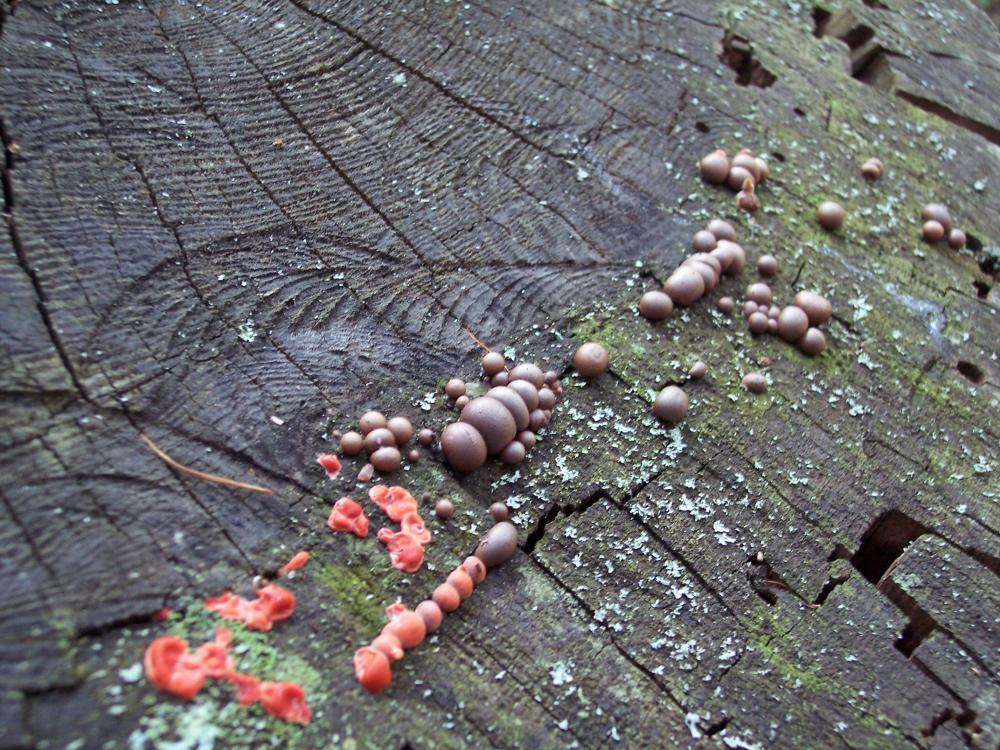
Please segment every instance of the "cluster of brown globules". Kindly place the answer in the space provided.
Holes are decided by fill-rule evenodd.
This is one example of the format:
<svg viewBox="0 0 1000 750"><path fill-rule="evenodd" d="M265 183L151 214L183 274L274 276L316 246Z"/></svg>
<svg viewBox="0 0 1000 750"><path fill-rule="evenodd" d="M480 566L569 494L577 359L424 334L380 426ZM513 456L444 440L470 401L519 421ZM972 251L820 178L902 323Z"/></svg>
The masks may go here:
<svg viewBox="0 0 1000 750"><path fill-rule="evenodd" d="M922 235L925 240L932 243L939 241L947 236L947 241L950 247L957 250L962 248L966 243L966 236L964 232L956 227L952 228L952 220L948 208L942 204L934 203L928 203L922 208L921 217L924 222L922 226Z"/></svg>
<svg viewBox="0 0 1000 750"><path fill-rule="evenodd" d="M405 651L415 647L439 628L445 615L457 609L486 578L488 570L503 564L512 558L517 548L517 529L511 524L504 520L495 524L480 543L475 552L449 573L445 581L436 587L431 597L421 602L411 612L400 602L385 609L389 621L369 645L359 648L354 655L355 674L361 685L370 692L380 692L391 684L391 664L403 657Z"/></svg>
<svg viewBox="0 0 1000 750"><path fill-rule="evenodd" d="M544 372L532 363L520 363L508 371L504 356L492 350L482 357L481 363L486 381L491 387L484 395L470 399L466 393L466 384L456 377L448 381L445 390L461 411L459 421L447 425L440 435L440 445L445 459L452 468L461 473L469 473L482 466L489 456L499 456L503 464L514 465L520 463L537 442L537 432L550 422L557 398L563 391L555 371Z"/></svg>
<svg viewBox="0 0 1000 750"><path fill-rule="evenodd" d="M712 184L725 184L732 190L737 191L737 205L740 210L752 213L760 208L761 202L756 193L756 187L765 181L769 175L769 167L763 159L756 157L750 149L742 148L731 160L724 149L718 149L698 161L697 165L703 179Z"/></svg>
<svg viewBox="0 0 1000 750"><path fill-rule="evenodd" d="M368 453L369 462L362 469L358 477L359 481L368 481L375 470L383 474L392 473L401 466L403 457L401 450L412 439L414 431L411 422L405 417L397 416L388 419L379 411L368 411L358 420L359 431L349 431L340 436L340 447L345 456L357 456L363 449ZM415 462L420 456L415 449L407 454L408 461Z"/></svg>

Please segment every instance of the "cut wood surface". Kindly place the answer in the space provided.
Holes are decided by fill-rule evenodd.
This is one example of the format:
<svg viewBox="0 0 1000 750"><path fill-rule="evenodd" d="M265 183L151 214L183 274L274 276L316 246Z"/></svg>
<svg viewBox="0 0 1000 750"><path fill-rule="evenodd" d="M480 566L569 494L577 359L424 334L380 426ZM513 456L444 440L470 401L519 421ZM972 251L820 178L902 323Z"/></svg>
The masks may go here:
<svg viewBox="0 0 1000 750"><path fill-rule="evenodd" d="M967 0L484 2L118 2L9 0L0 10L0 113L5 221L0 266L0 566L6 599L0 615L0 748L447 748L451 747L1000 748L1000 244L1000 32ZM369 407L439 430L456 415L441 387L450 376L476 381L482 352L469 332L492 348L561 373L565 393L537 447L516 470L493 462L469 477L456 477L433 450L386 480L456 504L450 522L432 521L426 566L411 576L392 569L381 544L326 529L330 504L345 494L364 499L356 458L332 481L314 460ZM233 627L239 669L304 685L314 718L305 728L235 704L226 685L212 685L189 704L153 690L142 675L142 653L153 638L172 632L200 645L220 622L201 601L228 588L245 595L301 548L313 559L283 583L297 596L296 614L266 634ZM522 548L398 665L388 691L370 696L357 685L350 656L381 629L387 604L424 599L489 527L488 505L508 501ZM635 304L689 253L692 234L717 215L732 221L750 260L744 273L660 324L638 318ZM780 304L807 288L833 301L825 354L815 359L714 309L720 295L741 299L764 252L782 264L772 288ZM756 215L737 212L733 193L700 182L694 161L716 148L752 148L772 165ZM920 240L922 204L944 202L970 241L962 252ZM572 351L587 339L609 346L611 371L588 384L572 375ZM690 416L673 428L649 414L654 393L672 382L691 396ZM221 485L169 467L141 437L190 469L270 489L270 494ZM829 198L847 208L845 226L831 234L816 225L815 206ZM739 382L755 369L767 373L769 392L755 398ZM886 162L882 180L862 180L860 165L874 155ZM686 370L701 358L709 375L689 382Z"/></svg>

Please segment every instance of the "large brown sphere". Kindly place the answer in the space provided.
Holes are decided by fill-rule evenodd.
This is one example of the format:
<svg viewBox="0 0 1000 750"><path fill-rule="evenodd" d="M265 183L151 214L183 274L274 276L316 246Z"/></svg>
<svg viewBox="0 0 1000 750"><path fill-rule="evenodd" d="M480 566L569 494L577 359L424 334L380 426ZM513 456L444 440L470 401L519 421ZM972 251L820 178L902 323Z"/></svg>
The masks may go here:
<svg viewBox="0 0 1000 750"><path fill-rule="evenodd" d="M716 151L706 156L699 161L697 165L703 179L712 184L720 184L726 181L730 170L730 162L727 156L723 152Z"/></svg>
<svg viewBox="0 0 1000 750"><path fill-rule="evenodd" d="M687 394L679 387L671 385L660 391L654 402L653 413L657 418L674 424L680 421L687 415L689 402Z"/></svg>
<svg viewBox="0 0 1000 750"><path fill-rule="evenodd" d="M390 473L398 469L402 462L401 454L397 448L390 446L384 446L369 455L369 459L373 467L379 472L385 474Z"/></svg>
<svg viewBox="0 0 1000 750"><path fill-rule="evenodd" d="M681 266L689 268L697 272L702 278L706 291L714 289L719 280L719 273L715 270L714 265L703 261L697 255L690 257L683 262ZM713 258L714 263L718 265L718 260Z"/></svg>
<svg viewBox="0 0 1000 750"><path fill-rule="evenodd" d="M715 250L710 253L718 259L724 273L733 276L739 275L744 270L746 259L745 250L738 243L727 240L720 240Z"/></svg>
<svg viewBox="0 0 1000 750"><path fill-rule="evenodd" d="M366 435L374 429L385 427L387 423L385 416L380 412L372 410L365 413L359 420L359 426L361 434Z"/></svg>
<svg viewBox="0 0 1000 750"><path fill-rule="evenodd" d="M498 352L491 351L484 355L481 360L481 365L484 372L487 376L492 376L504 370L506 365L503 355Z"/></svg>
<svg viewBox="0 0 1000 750"><path fill-rule="evenodd" d="M516 440L514 440L507 445L500 453L500 458L503 463L509 465L514 465L518 464L524 460L526 454L526 450L524 445Z"/></svg>
<svg viewBox="0 0 1000 750"><path fill-rule="evenodd" d="M731 224L721 219L715 219L710 221L706 228L710 232L715 236L717 240L726 240L735 242L736 238L736 234L734 229Z"/></svg>
<svg viewBox="0 0 1000 750"><path fill-rule="evenodd" d="M447 396L453 400L458 398L466 393L466 386L465 382L458 378L453 378L448 380L444 389Z"/></svg>
<svg viewBox="0 0 1000 750"><path fill-rule="evenodd" d="M806 332L796 343L797 347L804 353L810 356L815 356L820 354L826 349L826 342L824 334L818 328L809 328Z"/></svg>
<svg viewBox="0 0 1000 750"><path fill-rule="evenodd" d="M662 291L654 290L643 294L639 302L639 312L645 319L657 321L665 319L671 315L673 311L673 303L670 297Z"/></svg>
<svg viewBox="0 0 1000 750"><path fill-rule="evenodd" d="M517 426L513 416L504 404L495 399L486 397L478 397L470 401L461 412L460 421L471 425L479 432L485 442L488 455L494 455L500 452L517 434Z"/></svg>
<svg viewBox="0 0 1000 750"><path fill-rule="evenodd" d="M410 421L406 417L397 416L388 420L387 427L392 433L396 440L396 444L401 446L406 444L412 438L414 430Z"/></svg>
<svg viewBox="0 0 1000 750"><path fill-rule="evenodd" d="M757 264L758 273L763 276L771 277L777 274L779 269L779 265L777 260L773 255L766 254L759 257Z"/></svg>
<svg viewBox="0 0 1000 750"><path fill-rule="evenodd" d="M544 384L544 374L542 370L534 364L528 363L522 363L513 368L509 374L509 381L525 380L531 383L537 388L541 388Z"/></svg>
<svg viewBox="0 0 1000 750"><path fill-rule="evenodd" d="M365 450L370 454L382 447L389 446L396 447L396 440L395 435L387 428L383 427L374 429L367 434L364 439Z"/></svg>
<svg viewBox="0 0 1000 750"><path fill-rule="evenodd" d="M485 463L487 456L487 447L482 435L472 425L462 422L456 422L448 425L442 432L440 438L440 444L445 458L449 465L457 471L464 473L468 473L480 467Z"/></svg>
<svg viewBox="0 0 1000 750"><path fill-rule="evenodd" d="M794 304L806 312L810 325L817 326L826 322L832 317L832 307L830 302L825 298L818 294L808 291L801 291L794 297Z"/></svg>
<svg viewBox="0 0 1000 750"><path fill-rule="evenodd" d="M686 266L681 266L675 270L663 285L663 291L670 296L675 304L685 306L692 305L705 294L705 282L701 275L695 270Z"/></svg>
<svg viewBox="0 0 1000 750"><path fill-rule="evenodd" d="M831 231L838 229L843 223L845 216L845 211L841 205L832 201L825 201L818 206L817 213L817 220L822 227Z"/></svg>
<svg viewBox="0 0 1000 750"><path fill-rule="evenodd" d="M769 331L768 316L758 310L753 312L749 315L747 320L750 331L756 335L761 335Z"/></svg>
<svg viewBox="0 0 1000 750"><path fill-rule="evenodd" d="M360 433L354 431L350 431L343 434L340 440L341 449L345 456L355 456L360 453L364 445L364 439Z"/></svg>
<svg viewBox="0 0 1000 750"><path fill-rule="evenodd" d="M946 230L941 223L935 220L927 220L922 227L922 237L929 242L937 242L943 238Z"/></svg>
<svg viewBox="0 0 1000 750"><path fill-rule="evenodd" d="M794 305L789 305L782 310L778 318L778 334L785 340L789 342L795 342L804 335L809 327L809 319L805 311L801 308Z"/></svg>
<svg viewBox="0 0 1000 750"><path fill-rule="evenodd" d="M494 568L510 560L514 555L517 549L518 536L516 527L508 521L503 521L494 525L487 533L475 551L475 556L482 560L487 568Z"/></svg>
<svg viewBox="0 0 1000 750"><path fill-rule="evenodd" d="M735 166L731 168L727 181L728 186L735 191L740 190L747 179L753 180L753 174L747 169L743 167Z"/></svg>
<svg viewBox="0 0 1000 750"><path fill-rule="evenodd" d="M522 380L509 381L508 387L519 395L522 399L530 412L538 409L539 401L538 388L529 382Z"/></svg>
<svg viewBox="0 0 1000 750"><path fill-rule="evenodd" d="M580 346L575 353L573 359L574 368L580 376L589 379L595 378L604 373L608 367L609 357L607 349L599 343L589 342Z"/></svg>
<svg viewBox="0 0 1000 750"><path fill-rule="evenodd" d="M502 403L509 411L514 419L518 431L524 430L528 427L530 411L521 396L514 390L509 387L504 386L493 388L485 394L487 397L492 398Z"/></svg>
<svg viewBox="0 0 1000 750"><path fill-rule="evenodd" d="M772 291L769 285L759 282L750 285L746 291L747 298L762 306L770 306L772 299Z"/></svg>
<svg viewBox="0 0 1000 750"><path fill-rule="evenodd" d="M751 393L760 394L766 392L768 386L766 378L761 372L752 372L747 374L742 378L742 383Z"/></svg>
<svg viewBox="0 0 1000 750"><path fill-rule="evenodd" d="M699 230L694 236L692 242L692 246L695 251L707 253L716 247L717 239L714 234L707 230Z"/></svg>

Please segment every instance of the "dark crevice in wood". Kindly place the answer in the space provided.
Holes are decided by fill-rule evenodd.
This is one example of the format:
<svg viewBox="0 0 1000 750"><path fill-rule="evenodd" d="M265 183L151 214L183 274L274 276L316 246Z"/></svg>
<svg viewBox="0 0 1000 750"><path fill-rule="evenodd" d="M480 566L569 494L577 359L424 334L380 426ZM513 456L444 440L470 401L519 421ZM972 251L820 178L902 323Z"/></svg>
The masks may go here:
<svg viewBox="0 0 1000 750"><path fill-rule="evenodd" d="M544 536L548 524L560 515L570 515L576 513L582 513L601 499L612 499L608 492L602 488L596 490L577 503L561 504L553 503L543 512L534 526L529 532L522 547L526 554L531 554Z"/></svg>
<svg viewBox="0 0 1000 750"><path fill-rule="evenodd" d="M996 145L1000 146L1000 130L984 123L969 118L956 112L943 104L902 90L895 90L895 96L929 113L946 120L959 127L981 136Z"/></svg>
<svg viewBox="0 0 1000 750"><path fill-rule="evenodd" d="M736 84L743 86L753 86L764 88L772 86L778 78L753 56L753 47L748 40L731 32L727 32L722 39L721 48L719 59L736 73Z"/></svg>
<svg viewBox="0 0 1000 750"><path fill-rule="evenodd" d="M708 726L704 731L705 737L710 737L715 735L722 731L730 724L730 717L722 717L722 718Z"/></svg>
<svg viewBox="0 0 1000 750"><path fill-rule="evenodd" d="M973 363L966 360L959 360L956 364L956 368L961 375L973 383L980 384L984 381L985 375L982 369Z"/></svg>
<svg viewBox="0 0 1000 750"><path fill-rule="evenodd" d="M893 509L883 513L874 521L862 537L861 544L850 560L852 565L873 584L878 584L892 564L903 552L907 545L929 530L929 529L900 511Z"/></svg>
<svg viewBox="0 0 1000 750"><path fill-rule="evenodd" d="M981 299L985 299L989 294L992 288L989 284L975 279L972 283L976 291L976 296Z"/></svg>
<svg viewBox="0 0 1000 750"><path fill-rule="evenodd" d="M815 605L820 606L824 604L832 592L839 586L849 580L850 576L846 575L832 576L830 577L812 603Z"/></svg>

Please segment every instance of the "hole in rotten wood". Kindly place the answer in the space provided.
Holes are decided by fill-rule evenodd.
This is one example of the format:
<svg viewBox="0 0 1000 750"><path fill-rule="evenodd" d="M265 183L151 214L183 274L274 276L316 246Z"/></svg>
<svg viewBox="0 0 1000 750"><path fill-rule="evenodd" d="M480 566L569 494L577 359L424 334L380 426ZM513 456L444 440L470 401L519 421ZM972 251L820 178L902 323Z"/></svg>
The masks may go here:
<svg viewBox="0 0 1000 750"><path fill-rule="evenodd" d="M984 282L978 280L972 281L973 286L976 290L977 297L982 298L986 298L991 290L991 286Z"/></svg>
<svg viewBox="0 0 1000 750"><path fill-rule="evenodd" d="M721 719L715 722L705 729L704 734L709 737L713 736L724 730L729 724L731 720L727 717L722 717Z"/></svg>
<svg viewBox="0 0 1000 750"><path fill-rule="evenodd" d="M818 38L824 35L826 27L831 15L831 13L819 7L815 7L812 12L814 27L814 35Z"/></svg>
<svg viewBox="0 0 1000 750"><path fill-rule="evenodd" d="M806 116L806 112L802 109L799 107L795 107L794 106L793 111L796 115L800 117L804 117Z"/></svg>
<svg viewBox="0 0 1000 750"><path fill-rule="evenodd" d="M719 59L730 68L736 72L736 84L743 86L752 85L758 87L765 88L770 86L777 80L776 76L754 58L752 46L748 40L728 31L723 38Z"/></svg>
<svg viewBox="0 0 1000 750"><path fill-rule="evenodd" d="M772 157L779 162L785 162L786 158L784 154L780 152L771 152Z"/></svg>
<svg viewBox="0 0 1000 750"><path fill-rule="evenodd" d="M902 553L907 545L929 530L926 527L900 511L893 509L882 514L875 520L862 537L861 544L849 561L867 580L877 585L891 565Z"/></svg>
<svg viewBox="0 0 1000 750"><path fill-rule="evenodd" d="M695 127L699 132L706 133L710 132L710 127L705 123L701 121L696 121Z"/></svg>
<svg viewBox="0 0 1000 750"><path fill-rule="evenodd" d="M973 363L965 360L959 360L956 364L956 368L965 378L974 383L978 384L983 382L985 378L983 370Z"/></svg>
<svg viewBox="0 0 1000 750"><path fill-rule="evenodd" d="M1000 146L1000 130L985 123L969 118L954 111L940 102L916 95L906 91L898 90L894 92L896 96L925 111L948 121L956 125L979 135L996 145Z"/></svg>
<svg viewBox="0 0 1000 750"><path fill-rule="evenodd" d="M911 656L916 649L930 634L934 628L934 621L927 613L918 607L915 607L915 611L911 612L909 622L905 625L899 638L894 641L894 646L907 657Z"/></svg>

